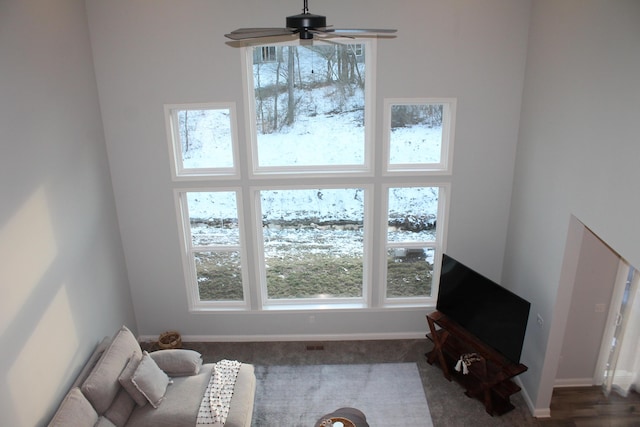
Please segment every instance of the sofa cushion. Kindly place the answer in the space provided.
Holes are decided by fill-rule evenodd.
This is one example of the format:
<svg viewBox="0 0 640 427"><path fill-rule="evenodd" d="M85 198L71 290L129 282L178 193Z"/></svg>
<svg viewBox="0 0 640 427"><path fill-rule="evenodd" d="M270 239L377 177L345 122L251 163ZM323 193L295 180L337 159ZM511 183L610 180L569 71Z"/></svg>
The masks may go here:
<svg viewBox="0 0 640 427"><path fill-rule="evenodd" d="M146 398L153 407L157 408L164 398L167 387L171 380L158 366L150 356L148 352L144 351L142 358L131 379L131 381L135 386Z"/></svg>
<svg viewBox="0 0 640 427"><path fill-rule="evenodd" d="M94 427L116 427L109 419L103 416L101 416L98 420Z"/></svg>
<svg viewBox="0 0 640 427"><path fill-rule="evenodd" d="M120 375L118 379L120 383L133 400L140 406L143 406L147 404L147 400L145 396L138 390L131 380L143 356L133 353L126 366Z"/></svg>
<svg viewBox="0 0 640 427"><path fill-rule="evenodd" d="M123 387L118 393L112 404L104 415L107 418L117 427L123 427L126 423L136 405L136 403L126 390Z"/></svg>
<svg viewBox="0 0 640 427"><path fill-rule="evenodd" d="M256 387L256 379L254 365L243 363L240 368L237 378L230 404L230 410L225 423L226 426L250 426L252 417Z"/></svg>
<svg viewBox="0 0 640 427"><path fill-rule="evenodd" d="M193 350L181 349L168 349L166 350L160 350L149 353L158 366L168 375L172 377L187 376L194 375L199 372L203 362L201 354Z"/></svg>
<svg viewBox="0 0 640 427"><path fill-rule="evenodd" d="M149 403L143 407L136 407L127 422L127 427L195 427L200 406L206 388L211 378L212 364L205 364L197 375L179 377L173 378L173 384L167 387L165 398L156 410ZM230 424L225 427L234 426Z"/></svg>
<svg viewBox="0 0 640 427"><path fill-rule="evenodd" d="M89 375L81 387L82 392L92 404L98 414L101 415L110 407L120 388L120 384L118 378L133 353L141 354L141 350L139 344L134 336L129 329L123 326L115 336L108 348L104 352L93 371Z"/></svg>
<svg viewBox="0 0 640 427"><path fill-rule="evenodd" d="M98 420L98 415L90 403L81 392L79 388L74 387L66 395L53 418L49 424L49 427L93 427Z"/></svg>

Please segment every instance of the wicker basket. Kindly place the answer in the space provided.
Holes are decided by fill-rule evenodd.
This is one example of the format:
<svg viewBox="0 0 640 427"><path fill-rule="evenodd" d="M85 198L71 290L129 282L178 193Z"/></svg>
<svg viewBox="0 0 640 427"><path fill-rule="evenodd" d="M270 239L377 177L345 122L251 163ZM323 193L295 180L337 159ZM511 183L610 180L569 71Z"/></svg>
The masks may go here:
<svg viewBox="0 0 640 427"><path fill-rule="evenodd" d="M182 347L182 342L180 333L176 331L168 331L162 333L159 337L158 344L159 349L176 349Z"/></svg>

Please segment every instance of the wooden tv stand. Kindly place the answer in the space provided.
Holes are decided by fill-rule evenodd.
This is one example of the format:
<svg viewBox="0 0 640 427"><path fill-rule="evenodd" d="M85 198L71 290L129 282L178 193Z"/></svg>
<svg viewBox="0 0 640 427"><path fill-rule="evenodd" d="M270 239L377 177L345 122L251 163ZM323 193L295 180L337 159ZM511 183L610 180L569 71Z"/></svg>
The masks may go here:
<svg viewBox="0 0 640 427"><path fill-rule="evenodd" d="M495 350L485 344L458 324L439 311L435 311L426 316L430 332L426 337L433 341L434 349L426 354L428 364L438 363L448 381L454 379L466 389L465 395L481 400L490 415L501 415L515 408L510 401L510 396L520 391L520 387L513 382L512 378L524 372L528 369L525 365L511 362ZM462 368L459 373L454 368L461 356L474 353L481 359L468 365L468 373L463 375Z"/></svg>

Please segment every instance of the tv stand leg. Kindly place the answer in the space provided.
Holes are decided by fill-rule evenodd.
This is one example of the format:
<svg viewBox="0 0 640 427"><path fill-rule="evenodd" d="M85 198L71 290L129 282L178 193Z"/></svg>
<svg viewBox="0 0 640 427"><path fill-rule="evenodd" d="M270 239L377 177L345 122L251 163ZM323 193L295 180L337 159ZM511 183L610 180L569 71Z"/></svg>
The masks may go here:
<svg viewBox="0 0 640 427"><path fill-rule="evenodd" d="M434 345L434 349L430 352L426 354L428 363L433 364L437 358L444 375L447 380L451 381L452 379L443 351L443 346L449 335L449 331L443 330L437 331L434 321L427 317L429 327Z"/></svg>

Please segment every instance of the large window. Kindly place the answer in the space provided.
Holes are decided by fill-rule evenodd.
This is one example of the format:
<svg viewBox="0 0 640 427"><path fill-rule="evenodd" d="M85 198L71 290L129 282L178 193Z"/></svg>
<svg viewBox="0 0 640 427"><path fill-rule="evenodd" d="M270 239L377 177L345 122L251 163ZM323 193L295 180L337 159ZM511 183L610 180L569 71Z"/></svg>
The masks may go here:
<svg viewBox="0 0 640 427"><path fill-rule="evenodd" d="M237 140L235 103L166 105L173 175L190 310L257 310L365 308L424 305L435 302L439 265L445 239L455 99L388 99L383 104L383 135L374 135L375 41L340 41L249 46L242 57L246 68L246 140Z"/></svg>
<svg viewBox="0 0 640 427"><path fill-rule="evenodd" d="M247 63L250 101L248 114L252 121L249 131L254 161L253 170L257 173L273 173L294 172L301 173L349 170L361 171L370 167L371 156L369 126L372 110L370 106L372 63L366 44L330 43L315 42L309 45L275 45L274 61L251 62L262 55L266 46L249 48L246 57Z"/></svg>
<svg viewBox="0 0 640 427"><path fill-rule="evenodd" d="M259 192L262 222L263 259L265 267L266 299L272 302L283 300L312 300L363 299L364 229L364 190L360 188L314 188L289 190L263 190Z"/></svg>

